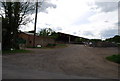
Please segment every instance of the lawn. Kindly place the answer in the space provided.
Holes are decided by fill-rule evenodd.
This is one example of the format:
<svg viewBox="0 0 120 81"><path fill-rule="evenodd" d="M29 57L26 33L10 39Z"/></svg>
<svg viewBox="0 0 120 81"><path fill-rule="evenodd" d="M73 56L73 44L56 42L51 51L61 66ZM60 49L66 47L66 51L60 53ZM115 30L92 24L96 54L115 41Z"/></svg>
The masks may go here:
<svg viewBox="0 0 120 81"><path fill-rule="evenodd" d="M120 54L116 55L114 55L106 57L107 60L120 64Z"/></svg>
<svg viewBox="0 0 120 81"><path fill-rule="evenodd" d="M27 53L32 51L28 50L8 50L6 51L2 51L3 54L16 53Z"/></svg>
<svg viewBox="0 0 120 81"><path fill-rule="evenodd" d="M60 48L64 48L68 46L65 44L48 44L47 46L43 47L27 47L30 48L36 48L47 49Z"/></svg>
<svg viewBox="0 0 120 81"><path fill-rule="evenodd" d="M49 44L45 47L42 48L49 48L47 49L51 48L49 49L60 48L64 48L68 46L65 44Z"/></svg>

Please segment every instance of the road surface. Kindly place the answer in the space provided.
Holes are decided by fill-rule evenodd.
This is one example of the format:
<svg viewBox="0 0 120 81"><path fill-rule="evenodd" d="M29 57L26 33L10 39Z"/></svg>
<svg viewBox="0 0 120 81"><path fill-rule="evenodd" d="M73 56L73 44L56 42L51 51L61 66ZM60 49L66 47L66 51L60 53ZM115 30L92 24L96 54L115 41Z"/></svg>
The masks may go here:
<svg viewBox="0 0 120 81"><path fill-rule="evenodd" d="M79 78L77 79L84 78L92 78L113 79L118 78L118 64L111 62L107 61L104 57L119 53L117 48L94 48L81 45L67 45L69 46L65 48L47 49L27 49L34 51L30 53L17 54L3 55L3 78L6 79L12 78L12 79L16 78L15 79L23 78L21 79L51 79L49 78L53 79L70 78L74 79Z"/></svg>

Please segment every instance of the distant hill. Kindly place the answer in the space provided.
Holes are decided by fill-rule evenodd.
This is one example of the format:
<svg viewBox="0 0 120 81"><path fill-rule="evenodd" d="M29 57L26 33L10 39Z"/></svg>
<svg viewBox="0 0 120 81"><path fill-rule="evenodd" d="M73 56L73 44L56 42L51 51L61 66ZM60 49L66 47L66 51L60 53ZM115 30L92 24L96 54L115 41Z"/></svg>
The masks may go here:
<svg viewBox="0 0 120 81"><path fill-rule="evenodd" d="M117 43L120 43L120 35L115 35L114 37L106 39L105 41Z"/></svg>

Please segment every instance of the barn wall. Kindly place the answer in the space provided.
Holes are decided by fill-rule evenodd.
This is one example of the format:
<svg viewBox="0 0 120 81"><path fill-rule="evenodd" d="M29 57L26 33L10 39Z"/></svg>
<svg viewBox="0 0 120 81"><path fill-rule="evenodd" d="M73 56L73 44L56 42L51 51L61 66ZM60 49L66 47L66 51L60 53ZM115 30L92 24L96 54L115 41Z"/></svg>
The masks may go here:
<svg viewBox="0 0 120 81"><path fill-rule="evenodd" d="M51 38L47 37L37 36L35 38L35 46L39 45L43 46L43 47L48 45L50 42L50 44L54 44L55 42L55 40ZM33 35L29 35L24 33L22 33L18 36L26 40L26 44L24 45L27 47L32 47L33 45L33 40L34 36Z"/></svg>

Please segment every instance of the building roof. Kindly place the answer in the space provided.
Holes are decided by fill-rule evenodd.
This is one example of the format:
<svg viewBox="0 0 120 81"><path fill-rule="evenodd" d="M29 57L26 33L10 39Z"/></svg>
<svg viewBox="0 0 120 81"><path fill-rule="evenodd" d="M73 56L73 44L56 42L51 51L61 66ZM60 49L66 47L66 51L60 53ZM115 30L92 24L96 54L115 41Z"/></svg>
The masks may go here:
<svg viewBox="0 0 120 81"><path fill-rule="evenodd" d="M21 32L19 33L24 33L28 35L34 35L34 33L24 32L19 31ZM36 36L39 36L38 32L37 34L36 32Z"/></svg>
<svg viewBox="0 0 120 81"><path fill-rule="evenodd" d="M73 35L60 32L57 33L60 34L61 34L74 37L78 38L82 38L87 39L89 38L86 38L78 36Z"/></svg>

